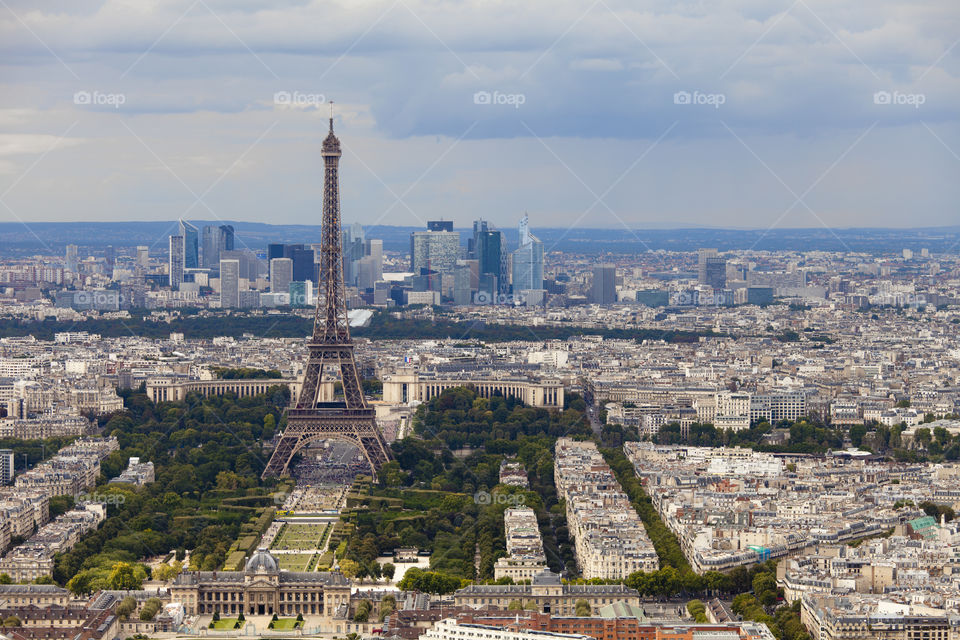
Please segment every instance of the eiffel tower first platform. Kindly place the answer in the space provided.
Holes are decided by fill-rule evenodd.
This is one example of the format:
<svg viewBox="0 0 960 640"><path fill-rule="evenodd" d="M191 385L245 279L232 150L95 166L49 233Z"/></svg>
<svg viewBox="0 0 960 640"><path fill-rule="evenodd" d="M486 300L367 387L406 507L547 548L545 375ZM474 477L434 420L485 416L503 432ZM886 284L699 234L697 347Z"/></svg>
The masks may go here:
<svg viewBox="0 0 960 640"><path fill-rule="evenodd" d="M354 356L354 345L350 337L344 291L338 167L341 154L340 143L333 131L333 119L331 114L329 133L321 146L324 163L324 187L320 271L320 280L312 339L308 342L309 354L301 390L295 404L287 412L287 424L263 474L263 478L287 474L291 458L304 446L315 440L336 439L348 442L358 447L369 463L374 473L390 458L390 452L376 424L374 410L366 405ZM342 402L322 402L317 400L327 366L339 369L344 397Z"/></svg>

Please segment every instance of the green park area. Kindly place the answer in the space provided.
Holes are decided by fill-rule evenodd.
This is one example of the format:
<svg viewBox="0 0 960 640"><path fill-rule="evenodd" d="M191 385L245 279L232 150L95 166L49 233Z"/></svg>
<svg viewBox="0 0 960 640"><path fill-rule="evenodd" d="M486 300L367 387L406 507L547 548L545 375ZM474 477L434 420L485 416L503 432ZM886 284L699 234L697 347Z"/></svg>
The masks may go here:
<svg viewBox="0 0 960 640"><path fill-rule="evenodd" d="M276 556L281 570L302 572L311 570L313 563L312 561L316 554L297 554L277 554Z"/></svg>
<svg viewBox="0 0 960 640"><path fill-rule="evenodd" d="M321 548L328 523L304 524L286 523L274 542L271 548L275 550L316 550Z"/></svg>

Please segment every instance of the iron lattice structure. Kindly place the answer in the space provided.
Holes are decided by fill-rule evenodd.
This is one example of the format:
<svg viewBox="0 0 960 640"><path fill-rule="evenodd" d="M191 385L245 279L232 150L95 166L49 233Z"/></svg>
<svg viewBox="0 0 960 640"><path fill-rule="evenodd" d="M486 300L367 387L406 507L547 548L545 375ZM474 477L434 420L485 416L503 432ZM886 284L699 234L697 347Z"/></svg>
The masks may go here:
<svg viewBox="0 0 960 640"><path fill-rule="evenodd" d="M303 447L312 441L326 439L344 440L358 447L375 473L390 457L390 451L376 425L374 410L366 405L354 354L354 345L350 336L346 309L341 232L338 165L341 156L340 143L333 131L333 120L331 116L329 133L321 146L324 163L324 189L319 272L320 285L317 296L314 327L302 386L295 404L287 412L287 425L263 473L263 478L287 474L290 459ZM326 367L339 369L344 399L339 402L320 401L319 397Z"/></svg>

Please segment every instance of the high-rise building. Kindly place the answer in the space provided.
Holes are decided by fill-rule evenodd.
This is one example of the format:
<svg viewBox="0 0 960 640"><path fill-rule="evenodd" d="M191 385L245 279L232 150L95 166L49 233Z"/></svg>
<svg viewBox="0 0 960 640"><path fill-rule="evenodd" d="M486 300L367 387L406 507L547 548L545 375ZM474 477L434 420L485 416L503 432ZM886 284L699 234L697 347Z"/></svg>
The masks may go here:
<svg viewBox="0 0 960 640"><path fill-rule="evenodd" d="M149 246L139 245L141 246L137 246L137 257L136 261L139 266L145 269L149 267Z"/></svg>
<svg viewBox="0 0 960 640"><path fill-rule="evenodd" d="M472 293L471 280L471 269L470 264L460 263L455 266L454 272L453 301L455 305L468 305L472 302L471 297Z"/></svg>
<svg viewBox="0 0 960 640"><path fill-rule="evenodd" d="M235 237L233 225L226 225L214 226L208 225L203 227L202 232L202 267L212 269L217 268L221 259L221 252L226 251L233 251L235 247Z"/></svg>
<svg viewBox="0 0 960 640"><path fill-rule="evenodd" d="M707 259L709 258L718 256L718 252L716 248L702 248L698 250L698 282L701 284L707 284L707 276L706 269Z"/></svg>
<svg viewBox="0 0 960 640"><path fill-rule="evenodd" d="M366 291L374 288L376 282L383 279L383 241L380 239L367 239L365 243L364 252L364 257L359 260L356 264L357 272L357 287L362 291Z"/></svg>
<svg viewBox="0 0 960 640"><path fill-rule="evenodd" d="M358 223L355 223L348 228L343 229L341 233L342 239L344 282L346 286L356 286L358 274L358 262L365 256L365 237L362 225Z"/></svg>
<svg viewBox="0 0 960 640"><path fill-rule="evenodd" d="M236 308L240 306L240 260L236 259L221 259L220 264L220 292L221 308Z"/></svg>
<svg viewBox="0 0 960 640"><path fill-rule="evenodd" d="M519 248L513 253L512 274L512 286L515 294L525 290L543 290L543 268L544 252L543 243L530 233L528 216L524 215L520 222L519 229Z"/></svg>
<svg viewBox="0 0 960 640"><path fill-rule="evenodd" d="M276 258L290 257L285 255L285 245L280 243L272 243L268 244L267 255L268 260L272 260Z"/></svg>
<svg viewBox="0 0 960 640"><path fill-rule="evenodd" d="M169 237L169 286L173 289L179 289L184 280L184 237L180 235L173 235Z"/></svg>
<svg viewBox="0 0 960 640"><path fill-rule="evenodd" d="M289 286L293 279L293 261L288 258L279 257L270 260L270 275L269 273L271 291L275 293L280 292L285 293L289 292Z"/></svg>
<svg viewBox="0 0 960 640"><path fill-rule="evenodd" d="M299 245L288 245L285 257L289 257L293 262L293 281L306 281L317 282L317 268L315 260L315 251L311 248L306 248L301 244Z"/></svg>
<svg viewBox="0 0 960 640"><path fill-rule="evenodd" d="M235 250L235 231L233 226L224 224L219 227L219 246L221 251L225 250L230 251Z"/></svg>
<svg viewBox="0 0 960 640"><path fill-rule="evenodd" d="M0 483L5 484L9 484L13 479L15 471L14 461L14 451L7 449L2 449L0 452Z"/></svg>
<svg viewBox="0 0 960 640"><path fill-rule="evenodd" d="M382 275L383 251L383 240L379 239L368 239L366 242L366 250L365 255L374 259L374 262L380 267L380 272Z"/></svg>
<svg viewBox="0 0 960 640"><path fill-rule="evenodd" d="M616 302L616 272L614 264L602 264L593 267L593 280L590 291L590 302L596 304L610 304Z"/></svg>
<svg viewBox="0 0 960 640"><path fill-rule="evenodd" d="M200 267L199 252L199 230L194 226L180 217L179 222L179 235L183 237L184 241L184 269L195 269Z"/></svg>
<svg viewBox="0 0 960 640"><path fill-rule="evenodd" d="M704 273L705 277L702 283L710 287L715 290L722 289L726 286L726 280L727 266L726 259L722 257L714 257L712 256L705 259Z"/></svg>
<svg viewBox="0 0 960 640"><path fill-rule="evenodd" d="M113 245L108 245L104 251L106 270L106 275L112 278L116 259L116 252Z"/></svg>
<svg viewBox="0 0 960 640"><path fill-rule="evenodd" d="M202 237L202 267L211 269L219 265L219 250L218 246L219 232L218 226L205 225L202 229L201 239Z"/></svg>
<svg viewBox="0 0 960 640"><path fill-rule="evenodd" d="M78 246L73 244L69 244L66 246L65 265L66 269L75 273L78 271Z"/></svg>
<svg viewBox="0 0 960 640"><path fill-rule="evenodd" d="M453 232L453 221L448 221L440 220L438 221L427 221L427 227L428 231L442 231Z"/></svg>
<svg viewBox="0 0 960 640"><path fill-rule="evenodd" d="M503 234L486 221L479 220L474 222L474 231L472 243L472 258L478 259L479 273L481 277L485 274L493 275L496 279L499 293L507 292L508 283L506 265L505 243Z"/></svg>
<svg viewBox="0 0 960 640"><path fill-rule="evenodd" d="M290 304L292 307L303 308L309 307L313 305L313 283L309 280L304 281L294 281L290 283L289 288Z"/></svg>
<svg viewBox="0 0 960 640"><path fill-rule="evenodd" d="M424 269L441 273L452 272L460 253L460 238L459 233L450 231L417 231L411 233L410 239L411 245L411 271L418 276Z"/></svg>
<svg viewBox="0 0 960 640"><path fill-rule="evenodd" d="M267 275L268 271L268 265L265 265L259 260L254 252L248 249L243 249L239 250L222 250L220 253L221 262L224 260L239 260L239 277L246 279L252 282L257 280L262 275Z"/></svg>

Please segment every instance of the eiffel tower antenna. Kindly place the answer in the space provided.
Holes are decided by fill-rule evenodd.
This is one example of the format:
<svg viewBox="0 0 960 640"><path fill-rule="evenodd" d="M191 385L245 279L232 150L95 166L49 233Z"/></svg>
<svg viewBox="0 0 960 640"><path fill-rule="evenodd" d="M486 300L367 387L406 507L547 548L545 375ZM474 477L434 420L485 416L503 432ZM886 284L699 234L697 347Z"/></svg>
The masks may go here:
<svg viewBox="0 0 960 640"><path fill-rule="evenodd" d="M293 455L312 440L337 439L356 445L366 458L374 473L390 458L390 452L376 424L374 410L366 405L354 356L354 345L350 336L345 297L338 170L341 153L340 143L333 130L332 103L329 130L320 150L324 161L324 186L318 292L313 333L308 343L309 353L301 389L295 403L287 412L287 426L263 473L263 478L286 474ZM320 400L326 367L339 371L344 396L342 401Z"/></svg>

